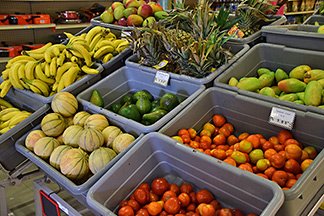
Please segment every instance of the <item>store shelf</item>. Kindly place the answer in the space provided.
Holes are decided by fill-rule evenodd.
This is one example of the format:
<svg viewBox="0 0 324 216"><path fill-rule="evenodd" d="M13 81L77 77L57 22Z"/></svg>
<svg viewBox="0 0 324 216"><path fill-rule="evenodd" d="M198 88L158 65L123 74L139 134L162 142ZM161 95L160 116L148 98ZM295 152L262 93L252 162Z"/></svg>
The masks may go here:
<svg viewBox="0 0 324 216"><path fill-rule="evenodd" d="M84 28L89 26L91 24L89 23L80 23L78 24L57 24L55 28L55 29L60 30L65 29L80 28Z"/></svg>
<svg viewBox="0 0 324 216"><path fill-rule="evenodd" d="M31 29L35 29L50 28L54 28L57 26L54 24L31 24L29 25L6 25L0 26L0 30L16 30Z"/></svg>
<svg viewBox="0 0 324 216"><path fill-rule="evenodd" d="M289 12L285 13L286 16L293 15L299 15L312 14L316 11L312 10L310 11L303 11L293 12Z"/></svg>

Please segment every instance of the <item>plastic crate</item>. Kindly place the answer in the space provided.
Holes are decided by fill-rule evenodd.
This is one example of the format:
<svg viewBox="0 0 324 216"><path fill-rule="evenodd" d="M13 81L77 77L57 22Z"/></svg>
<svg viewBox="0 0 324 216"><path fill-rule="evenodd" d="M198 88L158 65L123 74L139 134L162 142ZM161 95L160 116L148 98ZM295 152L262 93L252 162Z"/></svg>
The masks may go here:
<svg viewBox="0 0 324 216"><path fill-rule="evenodd" d="M286 108L273 103L254 99L248 96L241 95L237 93L216 87L212 87L203 92L198 98L193 101L192 106L189 106L179 113L175 118L162 128L159 132L169 136L174 136L181 128L193 128L199 131L205 123L211 121L214 114L221 114L225 116L228 122L232 123L236 129L237 135L243 132L254 133L259 133L268 138L276 134L282 129L268 123L269 116L271 112L272 107ZM312 163L291 189L284 191L285 201L277 214L282 216L293 215L300 215L324 183L324 153L323 149L324 143L323 131L324 123L324 118L322 115L294 110L287 109L296 113L295 122L292 132L295 138L301 143L313 146L317 149L319 153ZM219 160L209 156L210 160L215 164L218 164ZM269 182L269 180L261 178L264 181ZM199 165L203 168L206 165Z"/></svg>
<svg viewBox="0 0 324 216"><path fill-rule="evenodd" d="M104 63L100 61L99 62L102 66L104 69L104 70L101 75L103 77L121 67L125 65L125 60L132 54L132 50L129 48L127 48L117 55L115 56L106 63ZM122 35L122 31L118 29L107 26L99 25L110 29L111 32L114 33L119 39ZM98 25L95 24L90 26L89 26L86 28L77 33L76 35L80 35L89 31L94 27Z"/></svg>
<svg viewBox="0 0 324 216"><path fill-rule="evenodd" d="M138 64L138 59L136 55L133 55L126 60L126 66L155 74L156 74L157 71L161 71L166 72L170 74L170 79L177 79L199 84L203 84L209 87L210 86L212 85L212 81L218 76L228 67L233 63L236 61L244 54L248 51L249 47L247 44L241 44L227 43L227 47L229 47L231 51L235 54L232 59L231 59L225 64L221 66L215 71L213 72L209 75L203 78L197 78L186 75L175 74L175 73L170 72L161 70L157 70L151 67L146 66Z"/></svg>
<svg viewBox="0 0 324 216"><path fill-rule="evenodd" d="M221 75L215 79L214 84L215 85L229 90L238 92L240 94L249 96L261 100L265 100L284 106L305 111L314 112L324 115L324 109L312 106L302 105L287 101L280 100L276 98L265 96L257 93L239 89L236 87L229 86L227 83L231 77L235 77L239 79L245 76L257 76L257 69L261 67L266 67L274 71L278 68L280 68L288 72L295 67L302 64L308 65L312 68L324 69L323 59L324 57L324 52L306 50L291 48L280 45L262 43L255 46L245 55L229 68Z"/></svg>
<svg viewBox="0 0 324 216"><path fill-rule="evenodd" d="M317 22L320 24L318 25L324 25L324 16L322 15L313 15L309 17L308 17L303 24L310 25L314 25L316 21Z"/></svg>
<svg viewBox="0 0 324 216"><path fill-rule="evenodd" d="M318 28L319 26L304 25L298 24L300 25L293 25L271 26L266 26L261 29L262 34L265 38L266 43L279 44L291 47L309 50L324 51L324 34L317 33Z"/></svg>
<svg viewBox="0 0 324 216"><path fill-rule="evenodd" d="M241 44L248 44L251 46L255 45L258 43L262 42L263 40L261 37L262 33L261 32L261 28L260 30L249 36L245 38L235 38L228 40L231 42L233 42ZM286 23L287 19L285 16L274 16L274 17L276 20L268 24L267 26L280 25Z"/></svg>
<svg viewBox="0 0 324 216"><path fill-rule="evenodd" d="M17 108L31 112L34 112L30 116L18 124L13 128L6 133L0 136L0 162L3 168L10 172L14 171L19 165L26 161L26 158L17 152L14 146L15 142L23 135L37 124L39 124L43 115L43 113L46 108L44 104L39 101L30 98L23 94L19 92L11 89L4 99L9 102Z"/></svg>
<svg viewBox="0 0 324 216"><path fill-rule="evenodd" d="M204 86L175 79L171 79L169 85L165 87L154 83L154 74L141 71L137 69L126 67L122 67L96 84L87 89L78 95L77 97L80 102L94 112L104 112L110 119L114 119L130 127L137 128L140 132L146 133L156 131L169 121L180 111L185 107L206 88ZM144 89L147 90L156 98L160 98L163 94L168 92L176 94L181 101L181 103L171 111L153 124L148 126L122 116L108 110L108 108L113 103L121 100L121 98L129 93ZM103 97L105 108L98 107L89 102L93 90L97 89Z"/></svg>
<svg viewBox="0 0 324 216"><path fill-rule="evenodd" d="M140 132L133 128L131 128L127 125L120 123L108 118L110 125L114 125L120 128L125 132L129 133L137 137L135 141L122 152L120 153L105 166L102 170L97 173L93 175L87 180L85 182L77 183L72 181L66 177L61 173L53 167L46 161L40 158L31 151L25 147L25 139L29 133L27 133L18 140L15 144L17 151L33 162L37 166L42 170L52 179L58 184L74 195L79 195L83 194L88 191L91 186L105 173L121 158L122 158L125 153L131 149L142 136ZM92 113L86 106L79 106L79 111L83 110ZM48 106L45 112L48 113L52 112L49 106ZM39 129L41 125L36 125L38 126L31 130Z"/></svg>
<svg viewBox="0 0 324 216"><path fill-rule="evenodd" d="M122 31L130 32L134 30L134 27L127 26L123 26L112 24L110 24L102 22L100 16L96 17L92 19L91 19L90 23L93 25L102 26L107 28L114 29Z"/></svg>
<svg viewBox="0 0 324 216"><path fill-rule="evenodd" d="M164 177L171 183L180 184L184 181L191 183L195 189L209 189L215 196L215 197L223 206L241 209L245 213L255 212L259 215L274 215L280 207L284 198L283 193L277 185L269 181L264 181L260 178L242 170L238 170L223 162L219 161L216 163L207 156L176 143L176 141L170 138L155 132L143 137L137 145L133 148L108 172L90 189L87 195L87 202L89 206L101 215L115 215L119 203L133 192L140 183L145 182L151 183L154 178L159 177Z"/></svg>

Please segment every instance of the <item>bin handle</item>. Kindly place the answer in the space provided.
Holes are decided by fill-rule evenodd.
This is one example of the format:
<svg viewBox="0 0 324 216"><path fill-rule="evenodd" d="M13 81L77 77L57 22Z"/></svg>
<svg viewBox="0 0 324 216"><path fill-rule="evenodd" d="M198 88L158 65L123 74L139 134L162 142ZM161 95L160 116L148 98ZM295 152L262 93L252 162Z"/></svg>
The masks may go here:
<svg viewBox="0 0 324 216"><path fill-rule="evenodd" d="M324 193L321 197L316 203L310 211L307 216L311 216L315 215L315 214L319 208L322 202L324 202Z"/></svg>

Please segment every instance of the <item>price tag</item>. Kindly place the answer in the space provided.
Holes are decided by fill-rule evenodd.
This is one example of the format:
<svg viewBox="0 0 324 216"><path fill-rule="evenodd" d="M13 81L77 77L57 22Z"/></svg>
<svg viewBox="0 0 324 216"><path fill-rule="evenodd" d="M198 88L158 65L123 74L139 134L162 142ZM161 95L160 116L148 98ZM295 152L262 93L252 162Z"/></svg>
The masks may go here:
<svg viewBox="0 0 324 216"><path fill-rule="evenodd" d="M293 127L294 122L295 118L295 114L294 112L283 109L277 107L273 107L271 111L269 119L269 123L283 128L291 130Z"/></svg>
<svg viewBox="0 0 324 216"><path fill-rule="evenodd" d="M43 216L59 216L61 215L60 212L59 204L43 191L41 190L39 191L41 202L42 208L42 212Z"/></svg>
<svg viewBox="0 0 324 216"><path fill-rule="evenodd" d="M154 79L154 83L164 86L167 86L169 81L170 76L169 73L164 72L160 71L157 71Z"/></svg>
<svg viewBox="0 0 324 216"><path fill-rule="evenodd" d="M131 36L131 31L128 31L122 30L121 35L122 39L123 38L127 36Z"/></svg>

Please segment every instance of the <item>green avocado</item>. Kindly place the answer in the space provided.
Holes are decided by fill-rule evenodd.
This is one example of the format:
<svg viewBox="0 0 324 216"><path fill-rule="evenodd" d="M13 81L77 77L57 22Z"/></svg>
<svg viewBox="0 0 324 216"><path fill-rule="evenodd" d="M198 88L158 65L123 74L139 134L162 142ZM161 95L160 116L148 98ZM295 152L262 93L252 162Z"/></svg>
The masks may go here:
<svg viewBox="0 0 324 216"><path fill-rule="evenodd" d="M133 104L129 104L131 105L123 106L118 112L118 114L130 119L137 121L141 121L141 115L138 109L137 110L137 106Z"/></svg>
<svg viewBox="0 0 324 216"><path fill-rule="evenodd" d="M160 99L160 107L165 110L170 111L176 107L179 103L178 97L174 94L170 93L167 93L163 95Z"/></svg>
<svg viewBox="0 0 324 216"><path fill-rule="evenodd" d="M139 99L144 98L149 100L150 101L154 100L153 95L152 97L151 93L146 90L142 90L135 92L132 97L133 102L136 103Z"/></svg>
<svg viewBox="0 0 324 216"><path fill-rule="evenodd" d="M145 124L152 124L159 120L161 118L168 113L166 110L160 109L158 109L153 112L148 113L143 115L142 122Z"/></svg>
<svg viewBox="0 0 324 216"><path fill-rule="evenodd" d="M110 106L110 110L116 113L118 113L119 110L122 106L123 105L117 102L116 102L114 103Z"/></svg>
<svg viewBox="0 0 324 216"><path fill-rule="evenodd" d="M126 102L130 102L131 104L132 100L132 93L131 95L130 93L122 97L121 102L121 104L125 104Z"/></svg>
<svg viewBox="0 0 324 216"><path fill-rule="evenodd" d="M99 91L97 90L93 90L90 98L90 102L95 105L100 107L104 107L104 102L102 97Z"/></svg>
<svg viewBox="0 0 324 216"><path fill-rule="evenodd" d="M137 100L136 105L139 111L142 115L146 113L150 112L152 106L150 100L149 100L145 98L141 98Z"/></svg>

